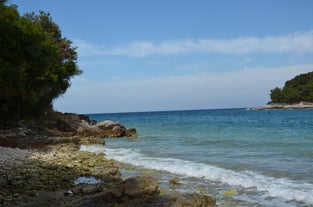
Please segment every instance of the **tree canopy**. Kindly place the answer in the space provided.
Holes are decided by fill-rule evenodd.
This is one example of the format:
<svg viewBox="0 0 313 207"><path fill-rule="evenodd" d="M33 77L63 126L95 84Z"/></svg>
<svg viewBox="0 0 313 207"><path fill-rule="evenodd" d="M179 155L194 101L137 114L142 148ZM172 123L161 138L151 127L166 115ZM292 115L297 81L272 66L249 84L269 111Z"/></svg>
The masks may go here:
<svg viewBox="0 0 313 207"><path fill-rule="evenodd" d="M313 72L310 72L305 74L301 74L290 80L286 82L283 88L282 89L277 87L271 90L270 96L273 103L296 103L304 101L305 102L313 102Z"/></svg>
<svg viewBox="0 0 313 207"><path fill-rule="evenodd" d="M50 14L42 11L38 14L30 13L20 16L15 5L8 6L0 2L0 120L14 120L28 118L41 115L44 112L52 108L52 101L56 98L65 93L70 85L70 80L73 76L81 74L82 71L78 69L76 61L77 57L76 48L71 45L71 41L63 37L57 24L53 22Z"/></svg>

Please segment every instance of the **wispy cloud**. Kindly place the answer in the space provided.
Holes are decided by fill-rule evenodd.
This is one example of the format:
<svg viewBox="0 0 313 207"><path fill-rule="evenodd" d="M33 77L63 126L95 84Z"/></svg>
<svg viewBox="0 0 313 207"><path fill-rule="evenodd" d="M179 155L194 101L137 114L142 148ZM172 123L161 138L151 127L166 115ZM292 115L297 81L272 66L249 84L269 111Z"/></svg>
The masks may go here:
<svg viewBox="0 0 313 207"><path fill-rule="evenodd" d="M64 111L72 111L88 113L95 112L108 112L161 110L184 109L245 107L257 106L265 104L269 99L269 93L272 88L277 87L282 87L286 80L288 80L301 73L312 71L313 65L308 65L296 65L277 68L253 68L221 73L203 72L195 74L175 76L153 77L133 80L129 80L106 82L97 82L85 79L76 78L73 82L73 87L61 98L55 102L55 107Z"/></svg>
<svg viewBox="0 0 313 207"><path fill-rule="evenodd" d="M114 46L109 48L105 47L97 46L81 39L77 39L73 42L79 47L79 54L83 56L89 55L94 56L104 56L111 55L137 57L145 57L155 55L162 56L187 54L192 53L215 54L225 54L242 55L254 53L288 53L292 52L299 53L309 53L313 52L313 31L307 31L309 32L288 34L283 36L270 36L262 38L256 37L245 37L230 39L187 39L179 40L157 41L140 41L129 43L124 45Z"/></svg>

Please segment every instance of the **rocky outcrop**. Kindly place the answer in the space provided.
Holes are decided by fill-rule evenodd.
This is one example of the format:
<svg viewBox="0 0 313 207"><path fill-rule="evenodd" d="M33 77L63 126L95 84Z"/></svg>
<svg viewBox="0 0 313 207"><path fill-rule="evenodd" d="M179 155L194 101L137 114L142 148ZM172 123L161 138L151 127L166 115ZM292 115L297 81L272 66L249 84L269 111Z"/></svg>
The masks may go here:
<svg viewBox="0 0 313 207"><path fill-rule="evenodd" d="M108 120L100 122L94 120L90 120L87 116L82 115L70 114L67 114L57 121L57 130L66 134L67 131L71 136L76 135L80 137L94 137L101 138L112 137L137 136L136 129L127 129L122 125L116 122Z"/></svg>
<svg viewBox="0 0 313 207"><path fill-rule="evenodd" d="M279 109L313 109L313 103L309 102L300 102L298 103L289 104L285 103L271 103L267 104L264 106L257 107L251 108L247 108L250 110L262 110Z"/></svg>
<svg viewBox="0 0 313 207"><path fill-rule="evenodd" d="M94 120L90 120L88 116L69 113L66 113L59 116L54 121L50 121L46 126L55 134L63 136L74 136L76 135L80 137L97 137L101 138L110 137L122 137L126 135L126 128L122 125L116 122L111 121L107 120L102 122L98 122Z"/></svg>
<svg viewBox="0 0 313 207"><path fill-rule="evenodd" d="M86 117L88 116L69 113L61 114L59 113L50 118L46 118L39 121L21 121L12 125L5 126L3 123L0 128L0 145L4 146L19 147L23 148L30 147L36 147L51 144L66 143L75 142L73 143L92 144L104 144L103 138L110 137L138 136L135 128L127 129L122 125L116 122L110 121L97 122Z"/></svg>
<svg viewBox="0 0 313 207"><path fill-rule="evenodd" d="M112 121L102 121L104 122L100 122L94 125L92 125L84 123L79 126L77 130L77 135L81 137L97 137L101 138L110 137L122 137L126 135L126 128L120 124Z"/></svg>
<svg viewBox="0 0 313 207"><path fill-rule="evenodd" d="M126 129L125 134L126 137L133 137L138 136L138 134L135 128L128 128L130 129Z"/></svg>

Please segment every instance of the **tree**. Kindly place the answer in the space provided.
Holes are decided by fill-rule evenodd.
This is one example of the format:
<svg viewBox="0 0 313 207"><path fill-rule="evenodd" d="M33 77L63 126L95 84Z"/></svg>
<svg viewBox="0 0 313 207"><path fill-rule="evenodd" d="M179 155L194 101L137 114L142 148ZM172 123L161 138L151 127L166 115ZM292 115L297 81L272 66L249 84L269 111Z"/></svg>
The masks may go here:
<svg viewBox="0 0 313 207"><path fill-rule="evenodd" d="M313 72L310 72L305 74L301 74L290 80L286 82L283 88L282 89L278 88L277 87L271 90L271 94L270 94L272 102L275 103L295 103L303 101L309 102L313 102Z"/></svg>
<svg viewBox="0 0 313 207"><path fill-rule="evenodd" d="M14 119L14 120L39 116L44 112L52 108L52 100L65 93L70 84L70 80L73 76L81 74L82 71L78 69L76 62L77 58L76 48L71 46L72 42L62 36L61 31L56 23L53 22L49 13L41 12L37 15L34 13L26 14L20 17L16 6L7 6L0 3L0 106L0 120Z"/></svg>
<svg viewBox="0 0 313 207"><path fill-rule="evenodd" d="M37 77L33 85L38 87L35 87L36 93L38 94L39 102L46 106L51 103L53 99L66 92L67 89L70 85L70 78L74 75L78 75L82 71L78 70L75 60L76 62L77 57L76 48L71 47L72 42L67 39L62 37L61 32L57 24L54 23L51 18L49 13L41 11L39 15L35 15L34 13L26 14L26 18L31 21L33 25L40 25L43 29L43 30L50 38L45 41L46 44L49 45L44 52L49 55L42 57L43 65L49 66L49 70L39 71L43 73L37 75Z"/></svg>
<svg viewBox="0 0 313 207"><path fill-rule="evenodd" d="M272 88L270 95L271 99L273 103L281 103L285 102L285 97L281 89L277 87L273 89Z"/></svg>

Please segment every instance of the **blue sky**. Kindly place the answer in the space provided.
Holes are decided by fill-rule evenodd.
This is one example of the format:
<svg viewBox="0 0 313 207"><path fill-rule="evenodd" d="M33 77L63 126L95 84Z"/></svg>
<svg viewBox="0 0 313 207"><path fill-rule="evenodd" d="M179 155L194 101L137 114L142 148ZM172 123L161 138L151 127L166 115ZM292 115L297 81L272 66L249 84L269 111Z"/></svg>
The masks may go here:
<svg viewBox="0 0 313 207"><path fill-rule="evenodd" d="M263 105L270 100L269 91L276 86L281 87L288 80L299 74L313 71L313 0L219 0L214 1L206 0L157 0L153 1L141 0L99 0L87 1L68 0L64 1L12 0L10 2L17 5L21 13L43 10L51 13L53 19L60 27L64 36L72 40L74 45L78 47L78 66L85 72L80 76L72 79L72 86L63 96L54 101L54 109L64 112L91 113L174 110L247 107Z"/></svg>

